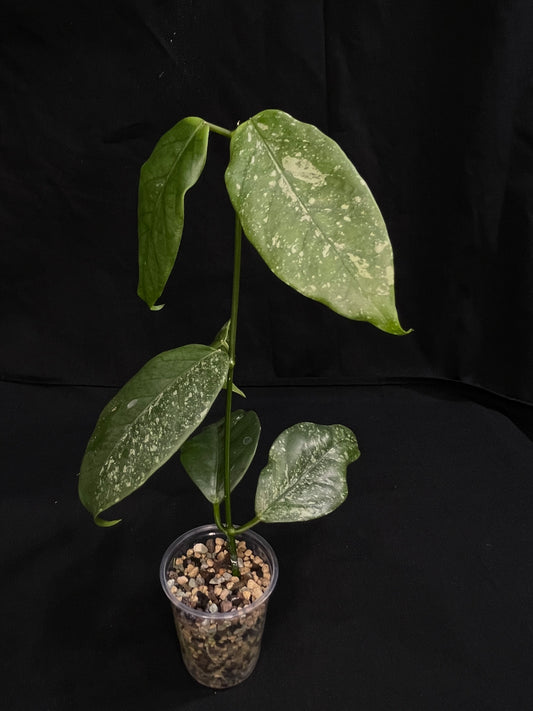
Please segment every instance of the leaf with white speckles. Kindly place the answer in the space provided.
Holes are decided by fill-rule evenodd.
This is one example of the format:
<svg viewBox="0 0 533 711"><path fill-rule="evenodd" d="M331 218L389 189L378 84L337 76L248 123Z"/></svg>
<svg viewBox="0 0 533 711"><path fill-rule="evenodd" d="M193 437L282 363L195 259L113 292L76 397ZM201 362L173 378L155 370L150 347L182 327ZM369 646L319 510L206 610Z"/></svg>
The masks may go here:
<svg viewBox="0 0 533 711"><path fill-rule="evenodd" d="M176 452L204 419L225 382L229 365L229 359L226 351L202 345L187 345L158 355L145 364L112 399L101 413L87 447L81 466L79 481L79 495L83 504L93 515L99 525L111 525L118 521L105 521L99 518L99 514L135 491Z"/></svg>
<svg viewBox="0 0 533 711"><path fill-rule="evenodd" d="M205 165L208 143L209 129L205 121L196 117L188 117L179 122L161 137L147 161L143 164L140 175L138 205L139 261L139 276L138 295L154 310L162 307L153 305L161 295L174 265L181 241L184 219L184 198L186 191L196 183Z"/></svg>
<svg viewBox="0 0 533 711"><path fill-rule="evenodd" d="M283 281L304 295L325 304L336 312L351 319L367 321L387 332L399 335L406 333L400 325L395 304L393 254L385 223L370 190L339 146L315 127L298 121L282 111L266 110L246 121L234 131L231 142L231 157L226 173L226 185L234 207L240 217L245 233L272 271Z"/></svg>
<svg viewBox="0 0 533 711"><path fill-rule="evenodd" d="M222 419L204 428L181 447L181 461L186 471L208 500L213 504L221 502L224 498L224 447L225 421ZM260 423L257 414L251 411L238 410L232 413L231 422L230 467L230 477L231 491L235 488L247 471L254 456L260 435Z"/></svg>
<svg viewBox="0 0 533 711"><path fill-rule="evenodd" d="M259 476L255 504L256 513L260 520L266 522L289 522L310 520L328 514L340 505L347 497L346 471L348 464L356 460L360 454L356 438L352 431L343 425L319 425L304 421L289 428L280 434L271 447L268 463Z"/></svg>

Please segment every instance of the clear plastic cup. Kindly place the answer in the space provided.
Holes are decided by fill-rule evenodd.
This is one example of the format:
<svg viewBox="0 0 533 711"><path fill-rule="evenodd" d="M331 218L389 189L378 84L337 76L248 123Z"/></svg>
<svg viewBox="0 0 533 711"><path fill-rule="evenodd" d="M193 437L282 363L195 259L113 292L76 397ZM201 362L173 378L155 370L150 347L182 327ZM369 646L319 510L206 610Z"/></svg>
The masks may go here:
<svg viewBox="0 0 533 711"><path fill-rule="evenodd" d="M225 537L215 525L206 525L191 530L176 539L165 552L160 567L160 582L171 603L178 637L185 666L194 679L200 683L211 688L221 689L237 685L249 677L256 665L260 652L263 631L269 598L277 582L279 566L276 556L268 542L255 532L249 530L237 536L237 540L243 540L256 556L260 556L269 566L271 576L269 585L260 597L246 606L226 612L209 612L192 608L176 598L169 588L168 578L175 558L184 554L197 543L205 543L208 538Z"/></svg>

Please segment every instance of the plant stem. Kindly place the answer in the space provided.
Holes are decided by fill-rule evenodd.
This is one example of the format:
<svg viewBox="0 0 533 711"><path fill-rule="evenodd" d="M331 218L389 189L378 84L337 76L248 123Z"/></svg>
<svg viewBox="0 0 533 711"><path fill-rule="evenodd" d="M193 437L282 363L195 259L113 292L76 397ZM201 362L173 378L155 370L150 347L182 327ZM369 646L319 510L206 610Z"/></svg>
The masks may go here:
<svg viewBox="0 0 533 711"><path fill-rule="evenodd" d="M205 121L205 124L208 126L209 130L220 135L227 137L231 137L232 135L232 131L216 125L209 122Z"/></svg>
<svg viewBox="0 0 533 711"><path fill-rule="evenodd" d="M228 541L228 546L234 575L239 575L235 538L235 530L232 523L230 467L231 459L231 424L233 377L235 362L237 324L239 299L241 261L242 243L242 230L239 215L235 211L234 254L232 296L229 335L229 365L226 386L226 403L224 441L224 484L225 506L225 530Z"/></svg>
<svg viewBox="0 0 533 711"><path fill-rule="evenodd" d="M256 516L248 522L247 523L240 526L235 529L235 535L238 535L242 533L256 525L256 524L260 522L261 519L257 516Z"/></svg>
<svg viewBox="0 0 533 711"><path fill-rule="evenodd" d="M215 523L216 524L220 531L224 531L224 527L221 520L220 511L220 504L218 503L214 503L213 506L213 512Z"/></svg>

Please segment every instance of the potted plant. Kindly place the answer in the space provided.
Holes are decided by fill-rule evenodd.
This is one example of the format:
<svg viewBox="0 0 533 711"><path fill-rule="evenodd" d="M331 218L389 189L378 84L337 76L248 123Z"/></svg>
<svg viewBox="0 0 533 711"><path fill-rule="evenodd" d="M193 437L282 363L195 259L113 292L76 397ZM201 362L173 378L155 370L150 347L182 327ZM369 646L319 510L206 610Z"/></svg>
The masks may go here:
<svg viewBox="0 0 533 711"><path fill-rule="evenodd" d="M164 134L141 170L139 190L139 295L154 311L173 268L183 232L185 192L198 180L206 160L209 134L213 132L230 139L230 156L224 180L235 214L232 301L230 318L210 345L185 345L155 356L119 391L102 411L88 444L80 469L79 496L99 526L111 526L119 521L101 519L101 514L136 490L179 449L185 470L212 505L214 524L182 535L168 548L161 565L161 583L172 604L185 664L197 681L216 688L237 684L250 674L257 660L268 598L277 580L277 560L267 541L250 530L258 522L304 521L328 514L343 502L347 494L346 469L360 455L355 434L340 424L297 423L280 434L271 447L268 462L258 476L254 517L240 527L234 524L230 493L248 470L254 456L261 428L256 413L232 408L233 396L243 394L234 383L242 237L243 232L275 275L302 294L320 302L347 318L366 321L389 334L404 335L395 307L392 250L383 218L366 184L339 146L314 126L300 122L280 110L264 110L230 131L193 116L182 120ZM225 392L225 417L196 432L223 388Z"/></svg>

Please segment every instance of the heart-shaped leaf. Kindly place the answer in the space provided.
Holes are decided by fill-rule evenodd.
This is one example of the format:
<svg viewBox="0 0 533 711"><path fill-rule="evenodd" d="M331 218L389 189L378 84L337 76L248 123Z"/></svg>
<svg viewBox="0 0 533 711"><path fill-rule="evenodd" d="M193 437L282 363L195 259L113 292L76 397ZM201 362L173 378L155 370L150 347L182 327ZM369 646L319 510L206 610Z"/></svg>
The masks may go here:
<svg viewBox="0 0 533 711"><path fill-rule="evenodd" d="M202 345L187 345L158 355L145 364L112 399L101 413L87 447L81 466L79 481L79 495L83 504L92 513L98 525L111 525L119 521L105 521L99 518L99 514L137 489L173 455L203 420L224 384L228 372L229 362L227 352Z"/></svg>
<svg viewBox="0 0 533 711"><path fill-rule="evenodd" d="M206 427L198 434L188 440L181 448L181 461L186 471L209 501L214 504L219 503L224 499L224 441L225 429L224 418ZM247 471L255 453L260 434L260 423L257 414L251 411L236 410L231 417L230 472L231 491L235 488Z"/></svg>
<svg viewBox="0 0 533 711"><path fill-rule="evenodd" d="M205 121L196 117L190 117L182 120L161 137L151 155L141 168L138 204L139 258L139 276L138 295L155 311L162 306L153 306L163 291L176 259L182 235L184 218L184 198L186 191L196 183L205 165L208 143L209 129Z"/></svg>
<svg viewBox="0 0 533 711"><path fill-rule="evenodd" d="M305 422L294 425L280 434L271 447L268 463L259 476L255 504L256 514L262 522L289 522L310 520L328 514L340 505L347 497L346 471L348 464L356 460L360 453L355 435L344 425L321 425Z"/></svg>
<svg viewBox="0 0 533 711"><path fill-rule="evenodd" d="M226 173L226 186L234 207L240 217L245 233L272 271L283 281L304 295L325 304L337 313L352 319L367 321L388 333L405 334L399 322L395 304L392 248L381 213L368 187L339 146L315 127L298 121L282 111L265 110L240 125L233 133L231 141L231 157Z"/></svg>

